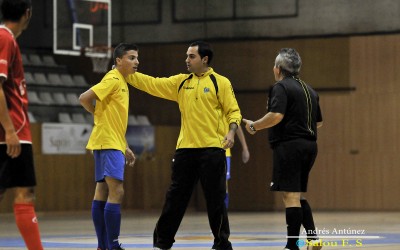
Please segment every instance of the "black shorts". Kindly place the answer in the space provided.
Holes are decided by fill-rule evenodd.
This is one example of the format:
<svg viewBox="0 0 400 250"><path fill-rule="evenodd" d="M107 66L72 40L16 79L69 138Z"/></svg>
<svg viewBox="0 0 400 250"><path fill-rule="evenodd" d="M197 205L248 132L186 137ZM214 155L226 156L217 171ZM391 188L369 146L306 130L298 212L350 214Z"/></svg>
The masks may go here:
<svg viewBox="0 0 400 250"><path fill-rule="evenodd" d="M273 150L273 172L272 181L270 185L270 190L273 191L300 192L306 192L307 188L309 173L315 161L318 151L317 142L303 139L297 139L278 143Z"/></svg>
<svg viewBox="0 0 400 250"><path fill-rule="evenodd" d="M5 144L0 144L0 189L10 188L17 187L31 187L36 185L35 171L33 158L32 145L30 144L21 144L21 153L18 157L13 159L7 155L6 151L7 147Z"/></svg>

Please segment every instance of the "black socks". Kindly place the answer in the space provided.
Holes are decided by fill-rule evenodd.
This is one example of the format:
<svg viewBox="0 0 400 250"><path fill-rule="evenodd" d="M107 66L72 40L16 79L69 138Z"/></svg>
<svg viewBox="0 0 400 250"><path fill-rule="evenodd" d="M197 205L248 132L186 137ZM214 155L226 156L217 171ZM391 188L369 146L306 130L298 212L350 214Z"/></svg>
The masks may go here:
<svg viewBox="0 0 400 250"><path fill-rule="evenodd" d="M298 237L299 237L300 229L303 219L303 212L301 207L288 207L290 208L286 208L286 214L287 232L287 236L289 236L287 242L286 248L293 250L295 250L299 249L297 245Z"/></svg>
<svg viewBox="0 0 400 250"><path fill-rule="evenodd" d="M310 207L308 202L306 201L308 200L300 200L303 216L303 220L302 222L303 226L307 233L307 239L309 240L313 240L317 239L316 230L314 223L311 207Z"/></svg>

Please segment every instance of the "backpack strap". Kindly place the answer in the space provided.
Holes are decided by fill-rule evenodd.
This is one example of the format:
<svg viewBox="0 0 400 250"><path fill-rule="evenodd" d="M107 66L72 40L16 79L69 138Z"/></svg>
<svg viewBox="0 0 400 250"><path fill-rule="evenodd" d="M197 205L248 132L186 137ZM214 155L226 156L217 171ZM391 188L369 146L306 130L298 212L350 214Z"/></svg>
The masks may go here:
<svg viewBox="0 0 400 250"><path fill-rule="evenodd" d="M191 79L193 76L193 74L190 74L190 76L181 82L180 86L179 84L178 92L179 94L179 92L183 86L186 81Z"/></svg>

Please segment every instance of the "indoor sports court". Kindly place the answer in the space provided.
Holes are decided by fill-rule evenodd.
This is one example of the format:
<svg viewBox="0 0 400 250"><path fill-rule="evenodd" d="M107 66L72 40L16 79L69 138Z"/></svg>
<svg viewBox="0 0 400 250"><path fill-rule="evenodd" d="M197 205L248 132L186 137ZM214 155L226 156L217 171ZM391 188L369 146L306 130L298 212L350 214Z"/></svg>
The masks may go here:
<svg viewBox="0 0 400 250"><path fill-rule="evenodd" d="M321 231L330 231L330 235L325 238L321 234L323 249L360 249L393 250L397 249L400 242L400 231L397 227L400 223L398 212L375 213L367 212L362 213L358 212L347 213L341 212L318 212L315 216ZM278 212L232 212L230 216L231 224L231 239L234 249L252 250L265 249L277 250L282 249L286 241L286 233L282 222L284 215ZM44 249L95 249L97 245L96 238L93 232L89 213L78 212L80 213L49 213L40 214L40 224ZM152 249L152 233L159 214L155 212L125 212L123 218L120 241L128 249L136 249L141 250ZM210 249L212 238L209 232L206 214L197 212L188 212L175 239L176 239L173 249ZM0 249L24 249L24 243L20 238L15 225L11 217L2 215L0 228L2 232L0 239ZM338 218L345 222L339 224ZM341 229L344 234L339 234ZM387 220L389 216L393 220ZM336 230L337 234L332 234Z"/></svg>
<svg viewBox="0 0 400 250"><path fill-rule="evenodd" d="M214 49L213 69L229 79L243 118L253 120L265 115L269 91L276 81L273 71L275 57L281 48L295 48L302 57L301 78L318 92L324 125L318 131L318 155L309 177L308 191L305 195L311 206L323 249L361 249L400 250L400 169L400 116L398 110L400 95L400 25L399 18L400 2L396 0L342 0L338 1L286 0L117 0L32 0L33 10L29 26L16 40L20 47L29 104L28 113L30 124L37 184L35 206L44 249L97 249L97 239L91 215L91 208L95 187L93 154L85 149L94 124L93 116L80 105L79 96L100 81L113 65L114 48L121 42L138 44L138 72L157 77L166 77L187 72L186 53L191 42L199 40L208 41ZM135 166L125 168L121 231L119 239L125 249L153 249L153 231L161 213L171 177L171 167L181 126L180 108L176 102L155 97L129 85L129 110L126 140L137 156ZM237 139L232 150L229 202L230 237L234 250L283 249L287 240L285 209L280 192L270 192L273 166L273 152L269 144L267 130L258 131L254 136L249 134L242 123L251 159L245 165L241 159L243 150ZM172 249L211 249L213 239L208 222L202 188L197 184ZM0 203L0 250L27 249L16 225L13 212L14 190L8 190ZM306 250L305 232L301 230L299 248Z"/></svg>

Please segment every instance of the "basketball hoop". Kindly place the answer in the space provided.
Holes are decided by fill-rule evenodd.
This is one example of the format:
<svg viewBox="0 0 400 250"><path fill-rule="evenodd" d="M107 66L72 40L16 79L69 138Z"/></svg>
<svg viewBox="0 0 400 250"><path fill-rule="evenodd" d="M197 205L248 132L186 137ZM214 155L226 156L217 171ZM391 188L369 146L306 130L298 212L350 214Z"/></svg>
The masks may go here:
<svg viewBox="0 0 400 250"><path fill-rule="evenodd" d="M93 68L93 72L98 73L105 73L109 70L108 65L109 67L110 60L112 57L113 49L112 47L102 46L98 46L96 47L87 47L84 49L85 55L91 59Z"/></svg>

